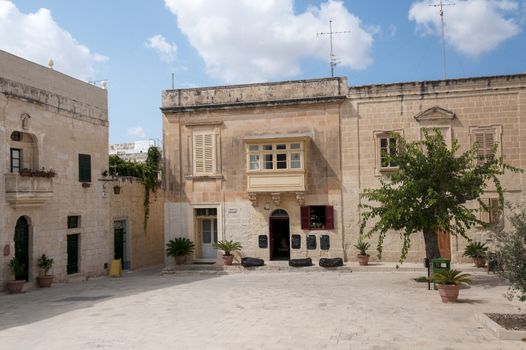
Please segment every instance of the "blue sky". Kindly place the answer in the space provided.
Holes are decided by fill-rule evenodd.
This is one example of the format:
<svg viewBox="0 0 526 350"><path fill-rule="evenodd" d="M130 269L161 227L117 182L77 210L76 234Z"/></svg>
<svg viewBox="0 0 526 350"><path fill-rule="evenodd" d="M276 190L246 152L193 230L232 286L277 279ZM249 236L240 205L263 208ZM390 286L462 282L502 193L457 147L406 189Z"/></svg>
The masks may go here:
<svg viewBox="0 0 526 350"><path fill-rule="evenodd" d="M378 0L315 1L311 0L103 0L76 1L0 0L0 48L43 65L51 58L55 61L55 69L84 80L108 80L110 128L110 144L153 138L160 139L162 134L160 106L161 91L171 87L171 74L175 73L175 88L326 77L330 75L328 38L316 36L317 32L328 31L328 20L333 19L333 30L352 32L335 36L334 47L339 62L335 75L348 77L349 85L359 85L405 81L442 79L444 75L440 37L439 10L428 5L440 1ZM452 78L522 73L526 71L526 0L454 0L455 5L445 7L448 76Z"/></svg>

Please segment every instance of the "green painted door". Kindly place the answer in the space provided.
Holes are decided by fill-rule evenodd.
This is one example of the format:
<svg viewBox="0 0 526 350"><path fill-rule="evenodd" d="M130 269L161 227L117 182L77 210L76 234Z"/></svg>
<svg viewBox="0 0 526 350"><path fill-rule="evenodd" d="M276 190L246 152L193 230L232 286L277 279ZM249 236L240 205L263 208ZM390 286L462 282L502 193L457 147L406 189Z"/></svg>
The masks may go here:
<svg viewBox="0 0 526 350"><path fill-rule="evenodd" d="M78 262L79 258L79 234L67 235L67 274L74 274L79 272L79 266Z"/></svg>
<svg viewBox="0 0 526 350"><path fill-rule="evenodd" d="M14 243L15 241L15 256L24 266L23 273L16 276L15 275L16 279L23 279L27 281L29 276L29 225L26 218L20 217L17 221L15 228Z"/></svg>

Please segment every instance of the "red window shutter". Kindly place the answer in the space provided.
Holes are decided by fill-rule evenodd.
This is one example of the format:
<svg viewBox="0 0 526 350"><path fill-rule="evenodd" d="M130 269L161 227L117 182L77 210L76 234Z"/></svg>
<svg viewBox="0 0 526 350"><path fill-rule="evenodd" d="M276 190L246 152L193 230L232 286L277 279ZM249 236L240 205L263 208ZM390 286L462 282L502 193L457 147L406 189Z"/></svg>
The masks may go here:
<svg viewBox="0 0 526 350"><path fill-rule="evenodd" d="M310 228L310 207L306 206L302 206L304 207L300 207L301 213L301 229L304 230L309 230Z"/></svg>
<svg viewBox="0 0 526 350"><path fill-rule="evenodd" d="M330 230L334 229L334 221L333 206L325 206L325 229Z"/></svg>

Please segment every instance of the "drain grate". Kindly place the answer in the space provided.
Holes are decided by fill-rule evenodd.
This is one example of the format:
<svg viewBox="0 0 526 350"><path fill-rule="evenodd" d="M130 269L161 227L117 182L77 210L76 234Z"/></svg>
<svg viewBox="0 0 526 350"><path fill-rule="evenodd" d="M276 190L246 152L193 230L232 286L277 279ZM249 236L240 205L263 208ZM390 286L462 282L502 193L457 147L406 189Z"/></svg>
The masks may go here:
<svg viewBox="0 0 526 350"><path fill-rule="evenodd" d="M95 301L103 299L113 297L110 295L103 295L99 296L76 296L64 298L65 299L56 300L56 302L60 302L89 301Z"/></svg>

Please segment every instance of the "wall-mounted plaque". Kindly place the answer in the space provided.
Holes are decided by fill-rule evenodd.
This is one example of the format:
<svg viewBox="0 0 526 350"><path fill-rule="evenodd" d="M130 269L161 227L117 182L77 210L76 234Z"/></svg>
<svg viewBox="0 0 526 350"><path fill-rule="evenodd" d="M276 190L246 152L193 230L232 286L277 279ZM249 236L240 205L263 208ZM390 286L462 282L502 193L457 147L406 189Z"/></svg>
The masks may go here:
<svg viewBox="0 0 526 350"><path fill-rule="evenodd" d="M268 236L266 235L260 235L259 234L258 239L259 248L268 248Z"/></svg>
<svg viewBox="0 0 526 350"><path fill-rule="evenodd" d="M330 248L330 236L328 235L322 235L320 238L320 249L323 250L329 250Z"/></svg>
<svg viewBox="0 0 526 350"><path fill-rule="evenodd" d="M314 235L308 235L307 238L307 249L311 250L315 250L317 245L316 244L316 236Z"/></svg>
<svg viewBox="0 0 526 350"><path fill-rule="evenodd" d="M300 249L301 247L301 236L298 234L293 234L291 237L291 245L292 249Z"/></svg>

